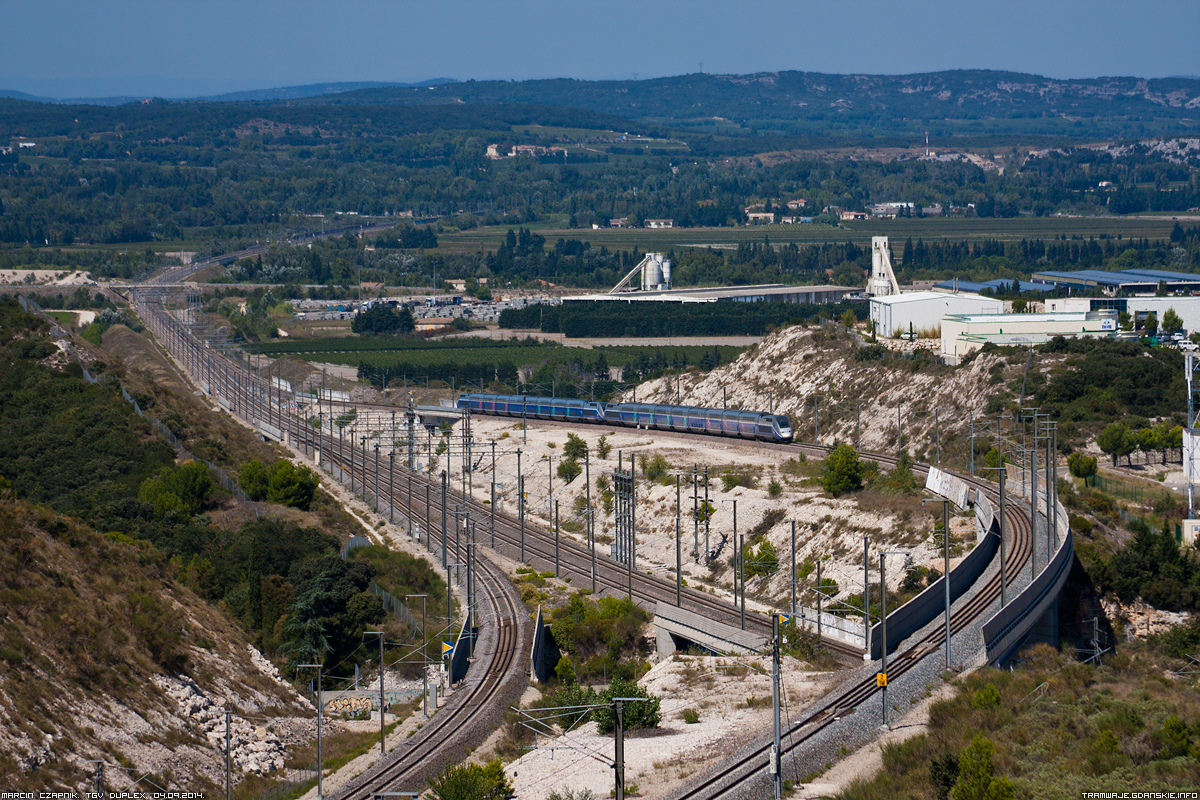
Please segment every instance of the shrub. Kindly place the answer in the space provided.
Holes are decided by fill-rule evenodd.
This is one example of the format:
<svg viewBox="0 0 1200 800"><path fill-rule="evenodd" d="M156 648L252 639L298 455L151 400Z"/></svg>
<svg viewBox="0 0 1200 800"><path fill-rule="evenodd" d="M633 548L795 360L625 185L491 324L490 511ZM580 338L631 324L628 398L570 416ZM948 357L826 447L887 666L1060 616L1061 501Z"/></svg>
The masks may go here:
<svg viewBox="0 0 1200 800"><path fill-rule="evenodd" d="M624 703L624 716L625 730L657 728L661 721L660 698L650 695L648 691L632 681L618 678L612 682L611 686L599 694L598 703L611 704L614 697L633 698L646 698L646 700ZM593 716L597 723L599 733L608 734L615 731L615 714L611 705L603 705L594 711Z"/></svg>
<svg viewBox="0 0 1200 800"><path fill-rule="evenodd" d="M612 448L611 444L607 440L607 436L601 436L598 441L596 450L598 455L601 459L607 459L611 452Z"/></svg>
<svg viewBox="0 0 1200 800"><path fill-rule="evenodd" d="M580 789L577 791L563 786L563 788L552 790L545 800L600 800L590 789Z"/></svg>
<svg viewBox="0 0 1200 800"><path fill-rule="evenodd" d="M992 742L980 734L976 734L971 743L964 748L959 760L959 775L955 786L951 794L953 800L1010 800L1015 797L1015 790L1011 782L1007 778L994 776L993 756L994 748Z"/></svg>
<svg viewBox="0 0 1200 800"><path fill-rule="evenodd" d="M304 510L308 509L319 485L319 476L306 466L296 466L290 461L283 459L272 465L267 495L267 501Z"/></svg>
<svg viewBox="0 0 1200 800"><path fill-rule="evenodd" d="M880 492L884 494L912 494L919 493L922 487L912 470L912 459L907 452L903 452L895 467L891 470L880 475L875 482Z"/></svg>
<svg viewBox="0 0 1200 800"><path fill-rule="evenodd" d="M261 460L253 459L240 467L238 480L239 484L251 500L256 502L264 500L267 494L270 478L268 471Z"/></svg>
<svg viewBox="0 0 1200 800"><path fill-rule="evenodd" d="M1160 743L1157 759L1169 759L1187 755L1189 751L1189 733L1187 725L1181 721L1177 715L1172 714L1167 717L1158 733L1157 739Z"/></svg>
<svg viewBox="0 0 1200 800"><path fill-rule="evenodd" d="M846 444L838 444L830 453L825 462L825 467L822 477L822 487L836 497L862 488L862 465L857 453L853 448Z"/></svg>
<svg viewBox="0 0 1200 800"><path fill-rule="evenodd" d="M1076 452L1068 456L1067 462L1070 473L1074 476L1084 480L1085 485L1089 485L1091 478L1097 474L1098 468L1097 458L1093 456L1088 456L1081 452Z"/></svg>
<svg viewBox="0 0 1200 800"><path fill-rule="evenodd" d="M568 655L562 655L555 668L555 673L558 680L567 687L576 683L576 673L572 661Z"/></svg>
<svg viewBox="0 0 1200 800"><path fill-rule="evenodd" d="M769 496L772 498L776 498L780 496L783 490L781 484L776 480L772 479L768 485L767 491Z"/></svg>
<svg viewBox="0 0 1200 800"><path fill-rule="evenodd" d="M1091 521L1084 517L1076 515L1070 515L1069 520L1070 528L1074 531L1083 535L1087 535L1091 533L1094 527Z"/></svg>
<svg viewBox="0 0 1200 800"><path fill-rule="evenodd" d="M686 724L695 724L699 722L700 718L700 714L698 710L693 708L683 710L682 717Z"/></svg>
<svg viewBox="0 0 1200 800"><path fill-rule="evenodd" d="M951 791L957 781L959 773L959 765L958 756L950 751L930 760L930 777L936 789L937 800L948 800Z"/></svg>
<svg viewBox="0 0 1200 800"><path fill-rule="evenodd" d="M485 765L471 764L451 764L435 777L431 779L429 784L431 796L437 800L505 800L514 792L514 787L508 779L499 760L494 760Z"/></svg>
<svg viewBox="0 0 1200 800"><path fill-rule="evenodd" d="M725 492L729 492L738 487L754 488L757 481L754 475L747 472L731 471L725 471L721 475L722 486Z"/></svg>
<svg viewBox="0 0 1200 800"><path fill-rule="evenodd" d="M764 576L772 574L778 570L779 562L777 551L770 541L764 538L758 545L757 551L751 543L747 543L744 554L745 562L745 571L747 576Z"/></svg>
<svg viewBox="0 0 1200 800"><path fill-rule="evenodd" d="M588 448L583 439L574 433L568 433L568 440L563 449L564 456L571 459L578 459L586 457Z"/></svg>
<svg viewBox="0 0 1200 800"><path fill-rule="evenodd" d="M159 471L154 477L146 479L140 486L138 495L139 499L151 504L159 518L165 518L171 511L191 517L201 511L215 485L205 465L197 462L191 462L178 467L166 467Z"/></svg>
<svg viewBox="0 0 1200 800"><path fill-rule="evenodd" d="M574 457L569 457L560 462L556 470L557 474L566 484L570 484L574 480L582 473L583 469Z"/></svg>
<svg viewBox="0 0 1200 800"><path fill-rule="evenodd" d="M973 709L991 709L999 706L1001 698L995 685L990 682L974 694L971 703Z"/></svg>
<svg viewBox="0 0 1200 800"><path fill-rule="evenodd" d="M664 483L671 482L668 473L673 467L661 454L656 454L652 457L648 457L643 454L640 458L640 464L644 477L648 480Z"/></svg>

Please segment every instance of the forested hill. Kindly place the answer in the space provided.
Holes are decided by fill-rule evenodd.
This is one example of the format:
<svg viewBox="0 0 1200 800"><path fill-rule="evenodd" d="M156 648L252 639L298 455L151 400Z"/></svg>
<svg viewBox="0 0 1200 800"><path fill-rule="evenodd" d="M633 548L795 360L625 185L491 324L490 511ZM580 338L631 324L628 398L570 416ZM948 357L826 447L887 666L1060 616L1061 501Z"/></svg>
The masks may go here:
<svg viewBox="0 0 1200 800"><path fill-rule="evenodd" d="M629 120L591 110L522 103L445 103L417 106L411 104L340 106L335 107L247 102L195 102L181 103L161 101L113 106L52 104L0 97L0 141L7 142L7 137L74 137L113 132L132 144L158 139L160 144L209 137L247 125L274 134L280 144L308 145L326 143L330 137L385 138L452 130L510 131L513 126L534 125L629 131Z"/></svg>
<svg viewBox="0 0 1200 800"><path fill-rule="evenodd" d="M423 88L378 88L313 98L304 102L335 105L451 102L528 103L578 107L631 118L684 120L719 117L734 121L824 119L835 117L860 118L871 115L913 119L958 119L1059 116L1084 117L1113 116L1170 119L1196 118L1200 113L1200 80L1183 78L1147 79L1128 77L1058 80L1028 74L985 70L959 70L909 75L838 75L796 71L733 75L694 74L637 81L532 80L519 82L470 81Z"/></svg>

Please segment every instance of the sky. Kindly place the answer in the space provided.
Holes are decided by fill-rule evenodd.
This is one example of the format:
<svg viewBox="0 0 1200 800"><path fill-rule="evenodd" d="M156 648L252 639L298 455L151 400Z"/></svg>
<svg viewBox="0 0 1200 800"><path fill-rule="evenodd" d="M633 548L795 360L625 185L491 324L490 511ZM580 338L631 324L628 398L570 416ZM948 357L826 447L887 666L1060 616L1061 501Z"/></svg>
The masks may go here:
<svg viewBox="0 0 1200 800"><path fill-rule="evenodd" d="M187 3L170 0L0 0L4 47L0 49L0 88L59 98L124 95L182 97L261 88L341 81L412 82L435 78L520 80L533 78L640 79L703 71L727 74L793 70L839 73L900 74L954 69L1000 69L1061 78L1200 75L1200 50L1193 41L1200 30L1200 3L1195 0L953 0L769 0L613 0L588 4L549 0L456 0L452 3L400 0L205 0Z"/></svg>

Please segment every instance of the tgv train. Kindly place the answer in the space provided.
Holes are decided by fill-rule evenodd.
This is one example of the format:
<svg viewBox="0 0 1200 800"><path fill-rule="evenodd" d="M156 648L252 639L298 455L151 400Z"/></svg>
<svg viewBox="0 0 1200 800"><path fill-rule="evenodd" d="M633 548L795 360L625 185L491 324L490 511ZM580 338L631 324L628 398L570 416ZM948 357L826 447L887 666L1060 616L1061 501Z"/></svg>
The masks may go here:
<svg viewBox="0 0 1200 800"><path fill-rule="evenodd" d="M726 410L697 407L634 403L611 404L577 399L472 393L459 395L456 407L480 414L554 420L701 433L782 442L791 441L794 435L787 416L753 411Z"/></svg>

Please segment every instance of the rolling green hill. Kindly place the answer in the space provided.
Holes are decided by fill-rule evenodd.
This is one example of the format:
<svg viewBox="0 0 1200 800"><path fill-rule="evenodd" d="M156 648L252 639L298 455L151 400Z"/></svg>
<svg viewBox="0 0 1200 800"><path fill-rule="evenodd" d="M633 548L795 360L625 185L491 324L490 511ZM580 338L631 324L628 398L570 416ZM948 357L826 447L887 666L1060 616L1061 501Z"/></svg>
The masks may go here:
<svg viewBox="0 0 1200 800"><path fill-rule="evenodd" d="M983 70L956 70L912 75L838 75L795 71L746 75L694 74L637 81L536 80L519 82L473 81L421 88L378 88L307 99L307 104L349 106L362 104L429 103L527 103L576 107L633 119L691 122L720 118L749 126L790 121L853 121L857 123L914 120L954 120L1118 117L1173 120L1196 119L1200 80L1177 78L1147 80L1133 77L1057 80L1029 74Z"/></svg>

